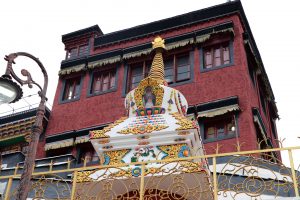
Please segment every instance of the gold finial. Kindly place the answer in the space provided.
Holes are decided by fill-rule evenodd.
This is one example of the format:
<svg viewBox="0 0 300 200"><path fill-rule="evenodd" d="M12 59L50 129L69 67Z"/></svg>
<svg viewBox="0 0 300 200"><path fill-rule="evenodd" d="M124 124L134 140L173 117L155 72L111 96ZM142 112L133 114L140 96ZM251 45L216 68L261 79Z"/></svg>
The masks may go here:
<svg viewBox="0 0 300 200"><path fill-rule="evenodd" d="M165 48L164 41L165 43L164 39L163 39L159 36L157 37L156 37L152 43L152 47L153 49L160 48L166 49Z"/></svg>
<svg viewBox="0 0 300 200"><path fill-rule="evenodd" d="M154 51L155 49L155 56L154 56L150 71L149 76L149 77L154 79L158 81L160 85L164 83L164 66L162 54L163 49L165 49L164 41L160 36L156 37L152 43L153 49Z"/></svg>

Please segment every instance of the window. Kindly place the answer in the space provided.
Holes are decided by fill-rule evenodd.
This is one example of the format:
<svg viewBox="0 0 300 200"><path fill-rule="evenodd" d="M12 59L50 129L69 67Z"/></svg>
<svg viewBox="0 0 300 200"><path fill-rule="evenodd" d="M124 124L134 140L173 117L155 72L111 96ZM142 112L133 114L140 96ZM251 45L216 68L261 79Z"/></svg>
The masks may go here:
<svg viewBox="0 0 300 200"><path fill-rule="evenodd" d="M165 74L165 79L169 84L172 83L180 82L182 81L189 80L191 75L190 60L190 58L188 54L185 54L181 55L174 55L170 58L165 60L164 64Z"/></svg>
<svg viewBox="0 0 300 200"><path fill-rule="evenodd" d="M228 137L234 136L236 132L236 127L235 122L233 116L231 117L226 116L228 117L216 117L213 119L209 119L205 122L204 123L204 138L205 140L210 139L210 140L221 139Z"/></svg>
<svg viewBox="0 0 300 200"><path fill-rule="evenodd" d="M84 45L79 47L78 56L83 56L88 54L88 45Z"/></svg>
<svg viewBox="0 0 300 200"><path fill-rule="evenodd" d="M189 54L181 54L177 55L173 55L164 60L164 66L165 80L170 84L184 81L192 79L191 78L191 67L190 58ZM138 85L141 80L148 76L151 66L151 62L146 61L138 63L132 64L131 64L129 70L130 68L128 79L127 93L128 92L133 89Z"/></svg>
<svg viewBox="0 0 300 200"><path fill-rule="evenodd" d="M81 77L75 77L73 78L72 78L65 80L65 84L64 91L62 99L63 101L75 99L79 98L80 94Z"/></svg>
<svg viewBox="0 0 300 200"><path fill-rule="evenodd" d="M204 67L202 68L206 69L209 69L219 67L225 65L227 65L231 63L230 57L230 47L229 42L224 42L226 43L223 43L211 46L204 48L203 53Z"/></svg>
<svg viewBox="0 0 300 200"><path fill-rule="evenodd" d="M110 70L112 71L103 71L95 72L93 76L93 80L91 89L90 93L93 94L95 94L103 92L108 91L115 88L116 80L116 71L114 70Z"/></svg>
<svg viewBox="0 0 300 200"><path fill-rule="evenodd" d="M74 58L83 56L88 55L89 51L88 44L83 45L79 46L69 49L71 50L69 50L67 52L66 59L72 59Z"/></svg>
<svg viewBox="0 0 300 200"><path fill-rule="evenodd" d="M130 70L129 79L128 91L129 91L135 88L143 78L147 77L149 73L151 67L151 63L149 62L143 61L145 62L142 62L130 65Z"/></svg>

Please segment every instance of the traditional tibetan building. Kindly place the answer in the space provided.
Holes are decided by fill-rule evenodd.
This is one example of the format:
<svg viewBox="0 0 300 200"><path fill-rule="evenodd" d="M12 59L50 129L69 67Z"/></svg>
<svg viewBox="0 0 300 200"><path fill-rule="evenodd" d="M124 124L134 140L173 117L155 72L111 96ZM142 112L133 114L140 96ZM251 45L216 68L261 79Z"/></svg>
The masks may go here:
<svg viewBox="0 0 300 200"><path fill-rule="evenodd" d="M276 125L278 114L274 95L252 33L240 1L230 1L211 7L110 33L103 33L97 25L63 35L62 40L65 46L66 56L58 73L59 79L51 113L47 112L45 118L48 123L45 134L41 135L35 166L33 184L29 198L55 199L153 199L289 199L298 195L299 169L289 168L282 164L280 151L270 149L279 147ZM10 154L8 146L26 150L26 131L34 119L34 110L1 118L0 150L7 152L2 161ZM22 167L23 154L16 154L0 175L5 177L0 180L0 193L13 196L13 191L19 183L17 175ZM288 149L290 158L294 147Z"/></svg>
<svg viewBox="0 0 300 200"><path fill-rule="evenodd" d="M63 35L62 40L65 46L66 56L61 63L61 68L57 75L59 79L52 110L44 140L39 144L38 158L71 155L80 166L84 157L88 163L99 163L99 158L90 141L89 135L91 131L105 129L110 124L125 115L133 111L136 105L130 101L130 92L138 86L142 80L149 75L153 56L151 43L157 35L165 40L164 63L164 76L165 84L179 91L186 99L188 104L183 108L189 118L199 126L199 137L202 141L207 154L213 153L218 143L219 152L231 152L236 151L236 145L242 150L251 150L278 147L278 139L275 122L278 116L274 95L259 52L242 6L240 1L233 1L211 7L110 33L103 33L100 28L96 25ZM279 154L270 153L269 158L273 160L281 159ZM106 160L102 159L100 164L104 164ZM124 101L126 105L127 110L124 110ZM104 145L100 148L109 148Z"/></svg>

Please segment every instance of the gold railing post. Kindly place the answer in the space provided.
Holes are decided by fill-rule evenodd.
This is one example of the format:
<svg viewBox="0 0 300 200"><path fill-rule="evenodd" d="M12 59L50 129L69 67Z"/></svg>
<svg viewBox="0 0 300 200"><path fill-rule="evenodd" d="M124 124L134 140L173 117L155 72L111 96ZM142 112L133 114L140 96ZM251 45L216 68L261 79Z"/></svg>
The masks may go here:
<svg viewBox="0 0 300 200"><path fill-rule="evenodd" d="M10 198L10 193L13 179L12 176L10 179L9 177L8 183L6 189L5 196L5 200L9 200Z"/></svg>
<svg viewBox="0 0 300 200"><path fill-rule="evenodd" d="M141 167L141 177L140 182L141 180L140 185L140 200L143 200L144 198L144 183L145 169L145 164L143 163Z"/></svg>
<svg viewBox="0 0 300 200"><path fill-rule="evenodd" d="M70 169L71 163L70 157L69 159L68 157L67 169Z"/></svg>
<svg viewBox="0 0 300 200"><path fill-rule="evenodd" d="M296 176L294 167L294 163L292 154L292 150L290 148L288 151L290 164L291 166L292 176L294 187L296 197L299 197L298 185Z"/></svg>
<svg viewBox="0 0 300 200"><path fill-rule="evenodd" d="M213 179L214 195L214 200L217 200L218 198L218 183L217 179L216 164L216 158L215 156L211 159L213 159Z"/></svg>
<svg viewBox="0 0 300 200"><path fill-rule="evenodd" d="M72 181L72 187L71 200L74 200L75 198L76 185L77 181L77 171L74 171L73 180L72 178L73 183Z"/></svg>
<svg viewBox="0 0 300 200"><path fill-rule="evenodd" d="M50 163L49 169L50 173L53 169L53 161L52 159Z"/></svg>
<svg viewBox="0 0 300 200"><path fill-rule="evenodd" d="M84 159L83 167L86 167L87 161L86 157L87 159L87 156L85 156Z"/></svg>

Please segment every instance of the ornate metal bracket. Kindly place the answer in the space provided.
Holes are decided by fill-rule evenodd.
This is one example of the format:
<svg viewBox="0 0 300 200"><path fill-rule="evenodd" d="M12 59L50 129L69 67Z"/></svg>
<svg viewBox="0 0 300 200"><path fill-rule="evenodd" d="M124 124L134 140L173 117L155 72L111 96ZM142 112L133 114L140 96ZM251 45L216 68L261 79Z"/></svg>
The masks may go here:
<svg viewBox="0 0 300 200"><path fill-rule="evenodd" d="M46 95L46 92L48 84L48 76L46 71L43 65L40 61L39 59L28 53L24 52L19 52L15 53L12 53L8 55L6 55L4 59L8 62L7 65L6 71L3 77L11 79L12 78L16 80L17 82L23 86L24 85L28 85L29 88L32 88L33 85L36 85L40 90L38 93L39 95L42 99L42 101L46 101L47 99L45 95ZM42 88L38 83L37 83L33 80L31 74L26 69L22 69L21 72L21 73L24 77L28 77L24 80L22 79L17 76L13 69L13 64L15 64L15 59L19 56L23 56L31 58L33 60L37 63L41 70L43 74L44 78L44 84Z"/></svg>

